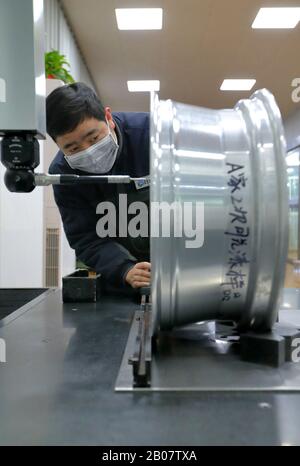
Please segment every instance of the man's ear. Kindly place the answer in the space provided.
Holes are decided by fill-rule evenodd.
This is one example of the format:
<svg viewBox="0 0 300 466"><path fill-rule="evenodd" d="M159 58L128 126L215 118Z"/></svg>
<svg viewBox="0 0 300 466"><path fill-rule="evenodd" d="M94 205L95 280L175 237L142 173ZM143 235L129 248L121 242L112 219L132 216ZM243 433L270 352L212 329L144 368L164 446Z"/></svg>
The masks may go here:
<svg viewBox="0 0 300 466"><path fill-rule="evenodd" d="M115 123L112 116L111 108L109 107L105 107L105 115L110 127L110 128L114 130L115 128Z"/></svg>

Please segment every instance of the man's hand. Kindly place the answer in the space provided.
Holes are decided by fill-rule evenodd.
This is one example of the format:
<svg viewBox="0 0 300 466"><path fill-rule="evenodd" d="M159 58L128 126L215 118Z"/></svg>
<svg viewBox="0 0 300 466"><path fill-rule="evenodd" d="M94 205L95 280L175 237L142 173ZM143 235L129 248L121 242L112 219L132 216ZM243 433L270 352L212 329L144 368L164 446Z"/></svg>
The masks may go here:
<svg viewBox="0 0 300 466"><path fill-rule="evenodd" d="M142 262L135 264L135 266L130 269L127 273L125 280L128 283L134 288L138 288L146 286L150 286L151 274L151 264L148 262Z"/></svg>

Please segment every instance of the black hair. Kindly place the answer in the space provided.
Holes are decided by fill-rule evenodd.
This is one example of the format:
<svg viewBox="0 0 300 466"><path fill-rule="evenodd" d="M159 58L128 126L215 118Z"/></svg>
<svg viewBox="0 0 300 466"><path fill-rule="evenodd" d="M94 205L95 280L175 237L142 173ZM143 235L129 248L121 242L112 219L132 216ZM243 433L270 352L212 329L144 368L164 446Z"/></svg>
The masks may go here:
<svg viewBox="0 0 300 466"><path fill-rule="evenodd" d="M97 95L90 87L83 83L79 82L58 87L46 98L46 110L47 130L48 134L53 138L54 142L57 137L72 131L82 122L88 118L95 118L101 121L105 121L105 111L103 106Z"/></svg>

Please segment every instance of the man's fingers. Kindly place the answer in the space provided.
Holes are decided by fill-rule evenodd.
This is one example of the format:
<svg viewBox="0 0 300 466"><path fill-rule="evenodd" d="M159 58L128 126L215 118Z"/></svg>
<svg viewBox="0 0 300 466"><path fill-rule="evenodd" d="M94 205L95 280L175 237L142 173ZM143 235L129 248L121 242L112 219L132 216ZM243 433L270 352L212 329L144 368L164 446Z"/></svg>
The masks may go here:
<svg viewBox="0 0 300 466"><path fill-rule="evenodd" d="M133 281L132 286L134 288L146 287L150 286L150 283L149 282L137 281Z"/></svg>
<svg viewBox="0 0 300 466"><path fill-rule="evenodd" d="M133 276L134 276L135 279L140 279L141 277L141 279L145 278L150 279L151 277L151 273L144 270L136 270Z"/></svg>
<svg viewBox="0 0 300 466"><path fill-rule="evenodd" d="M136 264L136 268L140 269L144 269L151 270L151 263L147 262L141 262Z"/></svg>
<svg viewBox="0 0 300 466"><path fill-rule="evenodd" d="M136 264L135 265L135 266L131 268L128 272L126 276L126 281L134 288L146 287L150 286L151 276L151 264L148 262L141 262Z"/></svg>

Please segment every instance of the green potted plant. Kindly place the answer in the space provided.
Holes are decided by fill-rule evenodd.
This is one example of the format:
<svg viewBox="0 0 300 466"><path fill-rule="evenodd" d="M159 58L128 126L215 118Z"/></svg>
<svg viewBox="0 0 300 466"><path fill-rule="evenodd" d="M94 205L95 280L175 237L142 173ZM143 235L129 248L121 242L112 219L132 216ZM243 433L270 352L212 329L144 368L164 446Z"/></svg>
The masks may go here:
<svg viewBox="0 0 300 466"><path fill-rule="evenodd" d="M66 59L65 55L61 54L56 50L52 50L49 52L45 53L45 68L46 78L53 79L57 79L61 80L65 83L71 83L75 82L73 78L69 72L64 65L70 68L70 65Z"/></svg>

